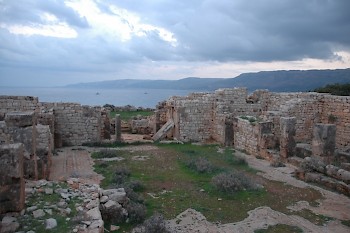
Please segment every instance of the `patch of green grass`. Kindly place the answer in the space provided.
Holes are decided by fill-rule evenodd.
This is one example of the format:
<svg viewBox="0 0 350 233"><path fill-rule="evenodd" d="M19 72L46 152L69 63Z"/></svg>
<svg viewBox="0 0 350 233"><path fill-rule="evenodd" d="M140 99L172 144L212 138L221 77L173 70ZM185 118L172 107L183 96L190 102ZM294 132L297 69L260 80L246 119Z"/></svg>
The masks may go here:
<svg viewBox="0 0 350 233"><path fill-rule="evenodd" d="M148 142L144 142L137 141L133 142L89 142L81 144L84 146L91 147L96 147L113 148L124 147L132 145L138 145L151 144Z"/></svg>
<svg viewBox="0 0 350 233"><path fill-rule="evenodd" d="M292 226L284 224L278 224L276 225L270 226L266 229L259 229L254 231L254 233L302 233L303 231L302 229L296 226Z"/></svg>
<svg viewBox="0 0 350 233"><path fill-rule="evenodd" d="M111 112L110 113L110 117L113 118L114 118L116 114L119 114L121 119L122 120L127 121L139 115L144 116L150 116L154 114L154 112L152 111L117 111L113 111Z"/></svg>
<svg viewBox="0 0 350 233"><path fill-rule="evenodd" d="M138 180L144 184L144 188L140 193L144 198L147 209L147 216L151 216L156 212L163 214L166 219L172 219L182 212L189 208L193 208L201 212L210 221L214 222L219 221L223 223L228 223L240 221L247 217L247 212L261 206L270 206L272 209L288 213L288 209L286 207L298 201L303 200L310 202L321 198L321 194L313 189L306 189L289 186L281 182L267 180L257 175L255 170L249 168L248 164L237 158L234 152L230 149L218 150L218 145L209 145L201 146L190 144L156 144L159 148L149 151L136 151L132 153L125 150L123 156L126 160L105 163L98 161L95 162L95 171L106 177L102 182L102 187L107 187L111 184L114 171L117 166L126 166L131 171L130 180L134 179ZM240 171L265 187L254 191L240 191L233 194L227 194L217 191L211 183L212 177L219 172L228 172L235 170ZM211 173L200 173L186 166L186 161L199 159L197 158L205 158L218 169ZM135 161L131 159L134 155L149 156L149 159L144 161ZM148 193L152 193L153 197Z"/></svg>
<svg viewBox="0 0 350 233"><path fill-rule="evenodd" d="M346 226L350 227L350 220L342 220L341 223Z"/></svg>
<svg viewBox="0 0 350 233"><path fill-rule="evenodd" d="M333 218L326 216L313 213L312 211L307 209L303 209L303 210L295 212L293 212L293 214L300 216L308 220L316 225L322 226L323 225L332 220L334 220Z"/></svg>

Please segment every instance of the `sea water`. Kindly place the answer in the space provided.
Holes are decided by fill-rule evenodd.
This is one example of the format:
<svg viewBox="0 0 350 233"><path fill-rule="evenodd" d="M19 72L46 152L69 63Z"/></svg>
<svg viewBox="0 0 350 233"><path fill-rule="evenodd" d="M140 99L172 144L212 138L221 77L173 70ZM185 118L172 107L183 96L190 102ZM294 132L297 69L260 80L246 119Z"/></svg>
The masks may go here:
<svg viewBox="0 0 350 233"><path fill-rule="evenodd" d="M112 104L116 106L121 106L130 105L138 107L147 107L154 108L159 102L167 99L172 96L184 96L196 91L188 90L155 89L97 89L75 88L51 88L53 87L46 88L42 87L38 88L20 87L0 87L0 95L11 95L32 96L39 97L39 102L70 102L79 103L83 105L102 106L105 104Z"/></svg>

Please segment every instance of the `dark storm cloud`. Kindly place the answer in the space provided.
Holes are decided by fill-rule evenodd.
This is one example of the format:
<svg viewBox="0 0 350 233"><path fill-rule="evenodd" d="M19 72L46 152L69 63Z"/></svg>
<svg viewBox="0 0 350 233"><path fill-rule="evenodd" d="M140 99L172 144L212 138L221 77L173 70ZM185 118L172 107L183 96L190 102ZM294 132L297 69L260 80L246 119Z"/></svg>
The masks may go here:
<svg viewBox="0 0 350 233"><path fill-rule="evenodd" d="M44 24L46 23L41 16L44 13L49 13L57 17L61 21L66 22L70 25L82 28L85 28L89 26L86 19L80 17L73 9L66 6L63 1L59 0L17 0L5 0L0 3L0 22L5 23L11 23L22 24L26 25L36 23Z"/></svg>
<svg viewBox="0 0 350 233"><path fill-rule="evenodd" d="M305 58L332 60L341 59L336 53L340 51L350 51L350 0L344 0L178 0L152 0L147 1L133 0L112 0L94 1L98 9L96 14L104 14L104 18L95 19L96 15L83 17L79 15L78 11L62 0L0 0L0 77L19 77L26 73L27 68L33 76L38 69L42 80L45 75L54 78L56 72L71 77L85 73L92 77L125 69L134 70L146 67L142 62L190 62L194 63L215 62L222 64L226 62L285 61L299 61ZM59 38L38 33L26 34L11 33L8 26L15 25L32 26L36 24L47 25L43 13L50 13L76 33L77 37ZM116 16L121 18L122 22L133 30L135 26L128 18L118 14L110 8L111 4L138 16L141 24L154 26L151 30L143 29L143 36L131 31L130 37L123 40L118 35L119 28L113 28L114 25L122 25L118 22L114 22ZM170 41L161 36L160 28L171 32L176 41ZM111 20L104 22L108 27L101 29L99 20ZM63 76L59 75L58 79L63 80ZM98 20L99 26L94 25Z"/></svg>
<svg viewBox="0 0 350 233"><path fill-rule="evenodd" d="M242 60L255 61L291 60L306 58L315 58L324 59L333 58L335 47L340 46L350 49L350 15L348 11L350 7L350 1L346 0L331 1L327 0L315 0L311 1L297 0L275 0L263 1L229 0L181 1L154 1L150 3L146 1L141 2L134 0L117 1L122 6L137 12L146 20L151 23L157 23L173 32L180 43L180 52L187 60L201 60L238 61Z"/></svg>

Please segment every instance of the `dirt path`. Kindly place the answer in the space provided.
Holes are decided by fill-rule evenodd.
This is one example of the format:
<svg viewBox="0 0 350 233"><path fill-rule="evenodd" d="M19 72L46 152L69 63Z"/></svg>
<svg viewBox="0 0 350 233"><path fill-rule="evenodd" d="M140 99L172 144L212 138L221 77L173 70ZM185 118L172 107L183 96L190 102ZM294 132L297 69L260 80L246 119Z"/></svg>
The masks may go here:
<svg viewBox="0 0 350 233"><path fill-rule="evenodd" d="M78 178L82 180L87 183L92 183L99 184L103 177L93 171L93 166L94 162L90 155L90 154L87 150L76 147L65 147L67 148L62 148L58 150L58 155L52 157L52 164L50 176L50 180L57 181L61 181L66 180L71 177Z"/></svg>

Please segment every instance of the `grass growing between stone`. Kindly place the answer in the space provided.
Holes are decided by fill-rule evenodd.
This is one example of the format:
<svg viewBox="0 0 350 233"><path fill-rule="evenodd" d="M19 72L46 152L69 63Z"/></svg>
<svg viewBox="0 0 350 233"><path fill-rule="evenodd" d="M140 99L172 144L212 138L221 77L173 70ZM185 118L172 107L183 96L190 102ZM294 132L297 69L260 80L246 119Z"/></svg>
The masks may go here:
<svg viewBox="0 0 350 233"><path fill-rule="evenodd" d="M296 226L292 226L283 224L276 224L278 225L270 226L266 229L259 229L254 231L254 233L302 233L303 231L302 229Z"/></svg>
<svg viewBox="0 0 350 233"><path fill-rule="evenodd" d="M67 208L71 208L71 213L67 214L59 212L56 205L61 199L60 194L54 192L51 194L46 194L43 190L39 189L41 191L34 194L27 198L26 203L26 208L36 206L36 209L40 209L44 210L45 215L38 218L34 218L32 211L26 211L25 215L18 218L20 225L20 229L17 231L27 231L31 230L37 233L53 232L54 233L63 233L70 232L75 224L73 218L77 213L75 203L80 203L83 201L76 198L72 198L68 204ZM45 228L45 219L50 218L56 219L57 223L57 227L49 230ZM59 183L52 186L53 190L60 188L67 188L67 185L64 183Z"/></svg>
<svg viewBox="0 0 350 233"><path fill-rule="evenodd" d="M303 210L295 212L292 213L299 216L300 216L308 220L314 224L317 225L322 226L326 224L328 222L335 219L332 218L324 215L322 215L316 214L311 211L307 209L303 209Z"/></svg>
<svg viewBox="0 0 350 233"><path fill-rule="evenodd" d="M96 161L95 170L106 178L101 183L102 188L114 187L114 172L117 167L124 166L131 171L129 179L140 181L144 187L143 191L138 192L144 199L149 217L156 212L163 214L166 219L171 219L187 209L192 208L202 213L209 221L214 222L228 223L240 221L247 217L247 212L261 206L270 206L273 210L289 213L286 207L298 201L303 200L311 202L320 198L322 194L311 189L305 189L293 187L280 182L267 180L256 174L256 170L250 168L243 158L237 156L232 149L221 149L216 145L201 146L189 144L168 144L159 144L157 149L134 152L126 151L121 156L125 160L108 162ZM222 192L216 189L212 182L213 177L221 173L238 171L262 187L251 190L242 190L231 193ZM132 160L135 155L149 157L144 161ZM199 170L195 164L200 159Z"/></svg>

